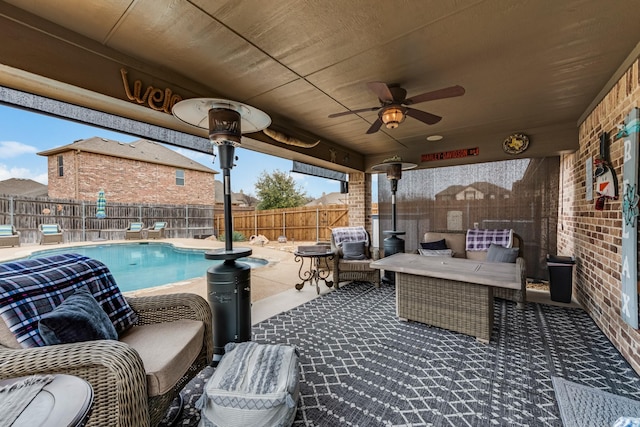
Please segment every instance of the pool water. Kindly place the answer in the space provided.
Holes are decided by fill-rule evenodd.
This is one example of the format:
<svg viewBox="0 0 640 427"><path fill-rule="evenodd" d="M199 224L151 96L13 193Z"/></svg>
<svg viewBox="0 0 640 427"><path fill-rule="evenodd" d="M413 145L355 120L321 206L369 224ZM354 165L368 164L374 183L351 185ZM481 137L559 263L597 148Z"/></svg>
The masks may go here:
<svg viewBox="0 0 640 427"><path fill-rule="evenodd" d="M177 248L171 244L163 243L134 243L132 244L113 244L82 246L70 248L44 250L33 253L29 258L37 258L64 253L76 253L96 259L106 264L122 292L144 289L205 276L208 268L221 263L222 261L204 259L205 250ZM238 262L242 262L250 265L252 269L266 265L267 261L263 259L250 257L238 258Z"/></svg>

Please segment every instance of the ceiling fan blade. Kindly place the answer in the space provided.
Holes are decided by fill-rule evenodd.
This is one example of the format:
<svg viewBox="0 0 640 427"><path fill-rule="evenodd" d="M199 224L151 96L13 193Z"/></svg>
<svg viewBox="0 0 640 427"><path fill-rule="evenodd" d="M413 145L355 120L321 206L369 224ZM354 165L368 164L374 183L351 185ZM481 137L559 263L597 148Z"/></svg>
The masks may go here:
<svg viewBox="0 0 640 427"><path fill-rule="evenodd" d="M425 93L406 99L402 104L410 105L433 100L462 96L465 92L465 89L461 86L457 85Z"/></svg>
<svg viewBox="0 0 640 427"><path fill-rule="evenodd" d="M394 101L394 98L389 88L386 83L382 82L368 82L367 87L383 102L389 103Z"/></svg>
<svg viewBox="0 0 640 427"><path fill-rule="evenodd" d="M370 108L366 108L355 110L351 110L344 112L337 113L331 114L327 117L332 118L339 117L351 114L356 114L364 112L375 111L379 110L381 108L379 107L368 107Z"/></svg>
<svg viewBox="0 0 640 427"><path fill-rule="evenodd" d="M383 123L381 119L379 117L371 126L367 131L366 134L372 134L378 131L382 125Z"/></svg>
<svg viewBox="0 0 640 427"><path fill-rule="evenodd" d="M418 120L430 125L434 124L440 121L442 117L423 111L410 108L406 108L406 115L407 115Z"/></svg>

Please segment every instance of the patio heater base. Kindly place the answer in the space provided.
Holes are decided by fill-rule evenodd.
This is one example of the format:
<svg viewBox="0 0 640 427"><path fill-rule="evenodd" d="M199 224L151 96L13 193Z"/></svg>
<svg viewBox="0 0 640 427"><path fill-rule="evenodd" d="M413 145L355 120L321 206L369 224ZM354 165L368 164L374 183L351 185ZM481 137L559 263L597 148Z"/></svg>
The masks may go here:
<svg viewBox="0 0 640 427"><path fill-rule="evenodd" d="M383 234L391 236L384 239L383 244L384 256L386 257L398 253L403 253L405 250L405 241L397 236L406 234L406 232L400 231L383 231ZM391 284L395 284L395 272L385 270L384 275L382 279L384 283Z"/></svg>

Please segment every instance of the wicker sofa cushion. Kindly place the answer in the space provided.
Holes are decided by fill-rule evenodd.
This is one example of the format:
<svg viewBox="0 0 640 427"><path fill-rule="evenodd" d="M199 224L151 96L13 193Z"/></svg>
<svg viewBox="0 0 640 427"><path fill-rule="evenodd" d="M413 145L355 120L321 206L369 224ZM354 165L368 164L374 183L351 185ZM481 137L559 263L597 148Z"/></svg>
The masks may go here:
<svg viewBox="0 0 640 427"><path fill-rule="evenodd" d="M137 322L137 315L131 308L121 293L106 265L88 257L76 254L63 254L52 256L0 264L0 316L22 348L45 346L45 343L38 330L38 322L41 316L51 311L60 304L79 287L87 286L102 308L107 314L119 335Z"/></svg>
<svg viewBox="0 0 640 427"><path fill-rule="evenodd" d="M148 396L157 396L168 392L178 381L195 361L201 350L204 336L204 324L199 321L184 319L177 321L136 326L130 329L120 337L120 341L129 345L139 353L146 372L148 391Z"/></svg>

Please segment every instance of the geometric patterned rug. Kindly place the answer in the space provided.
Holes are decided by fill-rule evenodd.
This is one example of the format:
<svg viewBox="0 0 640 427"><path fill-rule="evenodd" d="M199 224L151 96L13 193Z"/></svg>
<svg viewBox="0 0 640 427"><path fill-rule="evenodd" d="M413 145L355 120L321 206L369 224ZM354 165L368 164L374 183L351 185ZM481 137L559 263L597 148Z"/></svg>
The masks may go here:
<svg viewBox="0 0 640 427"><path fill-rule="evenodd" d="M564 427L611 426L621 417L632 417L640 421L640 401L619 396L559 378L554 376L553 382Z"/></svg>
<svg viewBox="0 0 640 427"><path fill-rule="evenodd" d="M553 384L553 376L633 399L640 400L640 379L591 319L582 309L527 303L524 310L517 309L513 302L495 298L494 325L490 344L483 344L468 336L423 324L398 320L395 314L395 287L383 284L377 289L366 283L351 283L305 304L261 322L252 328L252 339L257 342L294 345L300 352L300 395L294 426L563 426ZM201 418L194 406L214 368L208 366L184 388L182 395L185 403L183 411L175 426L196 426Z"/></svg>

